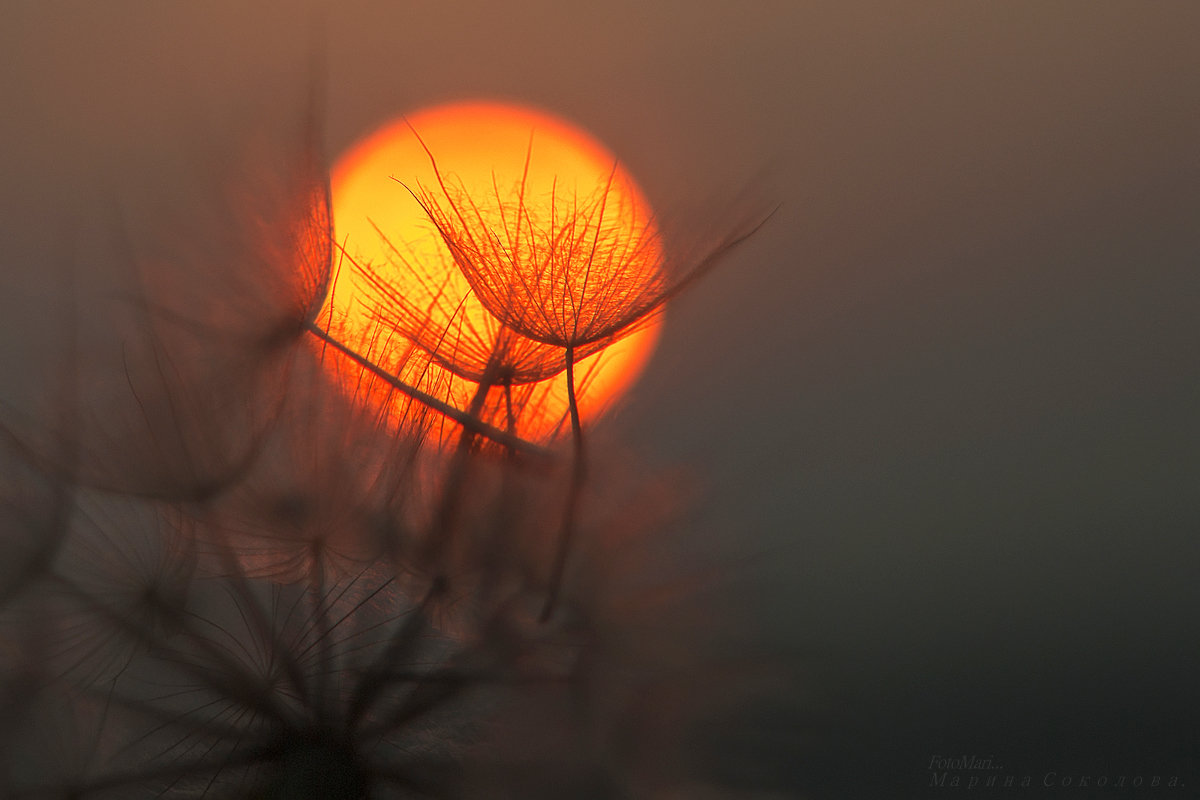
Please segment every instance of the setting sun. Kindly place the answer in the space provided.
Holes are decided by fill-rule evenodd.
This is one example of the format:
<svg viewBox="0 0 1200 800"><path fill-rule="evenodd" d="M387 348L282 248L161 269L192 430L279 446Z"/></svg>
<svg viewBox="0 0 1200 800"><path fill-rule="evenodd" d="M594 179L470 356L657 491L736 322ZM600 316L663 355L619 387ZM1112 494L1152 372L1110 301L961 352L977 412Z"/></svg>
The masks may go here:
<svg viewBox="0 0 1200 800"><path fill-rule="evenodd" d="M625 391L643 367L657 338L658 320L635 326L629 335L591 336L584 293L605 300L605 292L629 282L619 271L632 260L656 265L660 254L649 207L633 179L611 153L582 130L544 112L498 103L459 103L430 108L390 121L348 149L334 165L331 188L335 238L342 251L336 277L319 319L335 336L391 373L456 407L527 439L546 439L563 428L567 416L566 353L573 353L581 416L592 419ZM407 402L350 365L337 363L342 381L378 404ZM570 311L576 315L567 336L579 339L570 350L538 330L565 328ZM584 290L554 281L570 258L577 262ZM509 267L503 287L489 281L497 265ZM537 262L539 271L531 274L516 262Z"/></svg>

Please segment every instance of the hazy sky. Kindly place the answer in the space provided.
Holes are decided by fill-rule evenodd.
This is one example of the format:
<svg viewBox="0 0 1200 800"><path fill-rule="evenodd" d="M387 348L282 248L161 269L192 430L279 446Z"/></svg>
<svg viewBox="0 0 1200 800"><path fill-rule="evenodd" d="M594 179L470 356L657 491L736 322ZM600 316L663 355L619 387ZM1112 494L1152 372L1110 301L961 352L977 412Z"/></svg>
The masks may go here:
<svg viewBox="0 0 1200 800"><path fill-rule="evenodd" d="M387 117L446 99L507 98L540 106L584 125L628 163L656 204L706 209L753 179L783 204L770 225L670 311L659 353L613 429L657 465L686 464L710 501L697 512L697 545L736 554L733 579L747 608L746 638L770 654L812 662L812 716L763 714L758 749L777 765L796 757L791 785L821 796L927 797L933 754L994 755L1011 774L1175 775L1200 786L1196 741L1200 533L1200 112L1200 7L1189 3L992 3L614 2L588 9L561 2L410 3L377 1L306 7L280 3L9 3L0 37L0 230L6 282L0 355L6 390L19 395L31 339L48 323L29 300L47 291L39 264L85 249L109 216L106 197L152 207L155 198L186 192L188 171L262 119L274 125L303 104L311 73L320 76L328 151L334 153Z"/></svg>

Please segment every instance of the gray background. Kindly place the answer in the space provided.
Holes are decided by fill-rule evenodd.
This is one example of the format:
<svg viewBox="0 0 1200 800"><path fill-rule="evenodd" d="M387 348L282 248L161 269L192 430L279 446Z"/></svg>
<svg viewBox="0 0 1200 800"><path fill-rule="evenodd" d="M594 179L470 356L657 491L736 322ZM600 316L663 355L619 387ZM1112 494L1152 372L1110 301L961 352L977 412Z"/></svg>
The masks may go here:
<svg viewBox="0 0 1200 800"><path fill-rule="evenodd" d="M1197 787L1197 567L1200 563L1200 373L1194 365L1200 337L1200 54L1200 7L1190 3L994 3L610 2L591 9L557 2L455 3L38 3L9 1L0 35L0 236L5 284L0 364L10 398L34 384L41 338L57 324L36 309L53 287L41 266L86 249L110 196L143 199L187 190L176 181L213 141L235 140L265 109L298 107L312 66L324 77L326 143L333 154L388 116L444 100L487 96L531 103L578 121L614 149L660 206L718 196L759 175L784 206L769 226L674 307L648 374L607 430L654 465L686 465L705 498L693 519L696 551L722 554L737 626L718 635L768 661L801 665L795 695L749 713L734 733L713 734L725 757L713 769L789 797L920 797L953 793L928 788L931 755L993 755L1011 775L1176 775Z"/></svg>

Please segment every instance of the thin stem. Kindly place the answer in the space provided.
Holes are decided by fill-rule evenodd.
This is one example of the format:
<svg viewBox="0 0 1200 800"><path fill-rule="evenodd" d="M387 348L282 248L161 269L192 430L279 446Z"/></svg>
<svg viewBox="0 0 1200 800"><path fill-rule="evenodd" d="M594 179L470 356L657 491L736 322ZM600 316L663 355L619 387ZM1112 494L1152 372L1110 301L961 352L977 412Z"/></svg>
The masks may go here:
<svg viewBox="0 0 1200 800"><path fill-rule="evenodd" d="M560 592L566 562L574 532L578 503L586 473L584 441L576 395L574 373L574 347L569 344L566 348L566 367L568 402L573 437L574 453L572 472L557 549L547 600L539 619L541 623L547 622L552 614Z"/></svg>

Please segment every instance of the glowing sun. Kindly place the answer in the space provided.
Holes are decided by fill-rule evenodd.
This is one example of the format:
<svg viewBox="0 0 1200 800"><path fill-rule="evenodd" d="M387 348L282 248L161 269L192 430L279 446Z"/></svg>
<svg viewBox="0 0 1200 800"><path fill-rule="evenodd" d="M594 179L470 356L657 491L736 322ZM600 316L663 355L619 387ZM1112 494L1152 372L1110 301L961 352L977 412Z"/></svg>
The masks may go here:
<svg viewBox="0 0 1200 800"><path fill-rule="evenodd" d="M531 440L547 439L563 428L568 412L564 348L521 335L489 311L506 300L464 275L465 262L541 257L552 261L565 252L586 259L589 243L594 256L598 237L588 226L604 219L608 259L586 261L592 287L621 278L599 272L621 269L621 253L658 259L658 247L649 206L635 182L607 149L582 130L545 112L508 104L472 102L436 106L393 120L351 146L333 166L331 186L334 235L343 252L335 279L319 318L333 335L392 374L459 409L471 411L490 424ZM657 319L621 339L589 342L575 352L580 416L592 419L629 388L648 359L659 331ZM410 402L345 360L334 363L344 385L386 408L405 414ZM477 238L466 244L448 237L447 225L470 225ZM531 316L563 313L557 306L576 303L565 295L549 308L520 309ZM435 434L449 435L457 426L435 415ZM537 295L525 276L525 285L509 297Z"/></svg>

